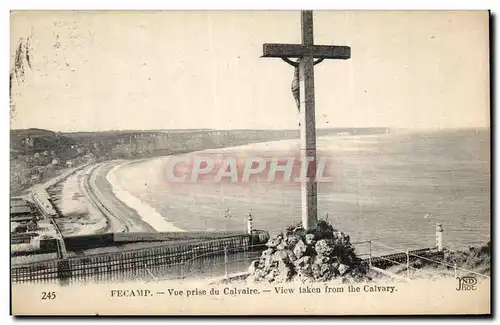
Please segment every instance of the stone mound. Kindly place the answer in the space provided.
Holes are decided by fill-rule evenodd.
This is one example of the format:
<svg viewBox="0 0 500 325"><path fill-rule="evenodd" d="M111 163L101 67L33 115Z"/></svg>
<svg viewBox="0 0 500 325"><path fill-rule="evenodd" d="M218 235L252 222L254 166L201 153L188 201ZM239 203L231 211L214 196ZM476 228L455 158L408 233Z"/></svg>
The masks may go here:
<svg viewBox="0 0 500 325"><path fill-rule="evenodd" d="M351 243L349 236L335 229L326 221L320 220L315 230L311 231L304 230L301 223L291 226L283 233L270 238L266 245L268 248L264 251L259 259L252 262L248 270L250 274L246 281L253 282L259 282L280 283L293 281L308 282L323 282L338 278L347 283L360 281L366 279L368 264L356 256L354 247Z"/></svg>

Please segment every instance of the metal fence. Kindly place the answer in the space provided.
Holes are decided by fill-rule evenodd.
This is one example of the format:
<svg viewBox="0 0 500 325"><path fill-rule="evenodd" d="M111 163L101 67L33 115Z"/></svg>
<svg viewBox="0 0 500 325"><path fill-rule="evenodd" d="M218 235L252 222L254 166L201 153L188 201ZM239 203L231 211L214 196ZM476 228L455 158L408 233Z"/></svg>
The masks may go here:
<svg viewBox="0 0 500 325"><path fill-rule="evenodd" d="M184 244L179 247L154 247L115 254L105 254L88 257L71 258L66 260L72 273L65 281L77 283L92 278L93 281L114 280L118 281L130 279L152 281L217 278L247 271L251 261L258 259L266 248L265 244L250 245L247 241L240 242L229 238L225 240L217 240L200 243ZM357 252L357 256L368 262L372 269L384 270L385 274L399 278L414 279L425 277L455 277L467 275L474 275L484 278L491 278L486 275L438 260L442 253L438 252L436 248L427 248L415 250L402 250L374 241L353 242ZM13 270L13 279L28 281L36 280L49 281L59 278L61 267L56 261L48 261L26 265Z"/></svg>
<svg viewBox="0 0 500 325"><path fill-rule="evenodd" d="M470 275L474 275L484 278L491 278L486 275L435 259L441 257L443 252L438 252L436 248L427 248L412 250L402 250L376 241L368 240L353 243L358 251L357 256L366 261L372 269L384 270L384 274L408 280L423 278L444 277L455 277ZM231 249L222 249L216 252L201 254L190 259L183 263L178 264L179 272L176 276L164 278L156 275L152 270L145 266L147 272L149 276L148 281L177 280L189 278L227 277L232 274L244 272L248 269L250 262L259 258L261 251L265 249L265 245L258 245L259 250L249 253L231 254ZM417 266L420 262L421 266Z"/></svg>
<svg viewBox="0 0 500 325"><path fill-rule="evenodd" d="M197 255L181 263L170 265L171 269L166 273L164 269L160 270L144 263L145 270L148 275L147 281L178 280L229 276L231 274L247 271L251 261L258 259L261 255L262 251L266 248L265 244L259 244L257 245L251 245L244 247L225 247L218 250Z"/></svg>
<svg viewBox="0 0 500 325"><path fill-rule="evenodd" d="M150 277L149 274L159 277L168 276L184 277L196 263L207 265L214 264L214 260L224 259L224 246L229 256L226 261L230 262L234 259L233 255L245 254L249 257L253 250L264 246L260 245L251 245L251 236L235 236L233 237L223 238L205 241L184 241L176 244L172 243L125 251L84 256L20 264L11 267L11 276L13 281L18 282L47 281L68 278L70 282L79 282L74 279L85 281L90 278L99 279L116 278L117 275L133 278Z"/></svg>

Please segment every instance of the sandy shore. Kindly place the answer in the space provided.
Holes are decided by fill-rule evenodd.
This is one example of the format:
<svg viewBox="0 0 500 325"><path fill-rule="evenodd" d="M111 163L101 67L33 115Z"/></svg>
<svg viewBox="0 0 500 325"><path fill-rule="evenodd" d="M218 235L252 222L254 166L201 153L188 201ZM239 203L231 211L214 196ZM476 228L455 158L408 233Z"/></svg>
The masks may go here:
<svg viewBox="0 0 500 325"><path fill-rule="evenodd" d="M83 185L85 175L91 167L89 166L84 168L66 176L66 179L54 185L55 181L48 190L52 197L55 205L63 216L56 219L57 223L64 235L84 235L105 232L108 227L108 223L106 219L90 200L85 195Z"/></svg>
<svg viewBox="0 0 500 325"><path fill-rule="evenodd" d="M143 201L121 187L119 179L116 174L116 171L120 168L124 167L129 164L135 163L145 160L143 159L140 160L116 162L112 168L109 171L106 178L110 185L111 185L114 196L130 208L136 212L141 219L152 227L157 231L161 232L176 231L185 231L185 230L177 227L171 222L167 220L155 209Z"/></svg>
<svg viewBox="0 0 500 325"><path fill-rule="evenodd" d="M91 177L91 182L101 193L107 204L128 226L128 231L184 231L168 221L152 207L122 188L115 172L128 164L137 163L145 159L129 161L119 160L87 166L82 168L69 171L48 182L48 191L53 198L54 203L62 215L56 221L65 235L84 235L109 232L123 231L123 222L107 216L99 209L99 203L94 202L88 192L89 188L85 184Z"/></svg>
<svg viewBox="0 0 500 325"><path fill-rule="evenodd" d="M108 203L118 215L130 222L129 231L186 231L171 223L154 208L122 187L116 172L121 168L144 161L155 159L162 159L166 156L129 160L115 160L86 167L67 177L67 179L56 185L61 192L58 199L58 207L63 214L64 218L59 218L58 223L64 224L63 229L72 229L70 234L88 234L109 231L118 231L117 220L111 220L105 216L99 210L86 193L83 183L83 178L93 170L96 180L95 185L103 195ZM231 147L209 149L197 151L195 153L215 153L230 152L236 150L243 153L247 150L267 152L283 148L293 151L298 144L296 139L290 139L242 145ZM103 228L103 222L107 224Z"/></svg>

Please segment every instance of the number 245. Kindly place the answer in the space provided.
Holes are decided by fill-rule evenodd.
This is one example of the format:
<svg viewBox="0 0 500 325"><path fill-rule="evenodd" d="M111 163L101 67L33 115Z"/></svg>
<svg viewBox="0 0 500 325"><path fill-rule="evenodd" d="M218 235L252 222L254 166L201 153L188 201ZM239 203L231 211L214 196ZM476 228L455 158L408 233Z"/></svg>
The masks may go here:
<svg viewBox="0 0 500 325"><path fill-rule="evenodd" d="M56 298L56 293L54 292L42 292L42 296L41 299L44 300L52 300Z"/></svg>

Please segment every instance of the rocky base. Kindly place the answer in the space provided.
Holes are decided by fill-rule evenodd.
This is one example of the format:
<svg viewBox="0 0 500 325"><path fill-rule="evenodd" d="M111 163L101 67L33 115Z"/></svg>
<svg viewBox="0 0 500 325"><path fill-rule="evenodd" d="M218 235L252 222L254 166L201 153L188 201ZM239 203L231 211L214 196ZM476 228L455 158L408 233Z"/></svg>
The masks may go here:
<svg viewBox="0 0 500 325"><path fill-rule="evenodd" d="M253 261L248 270L250 275L246 280L252 282L269 282L278 283L294 281L307 282L323 282L335 279L340 279L344 282L355 282L366 279L368 265L356 256L354 247L350 242L349 236L336 230L326 221L320 220L315 231L305 231L300 223L288 228L286 232L273 237L266 244L267 248L262 254L259 260Z"/></svg>

